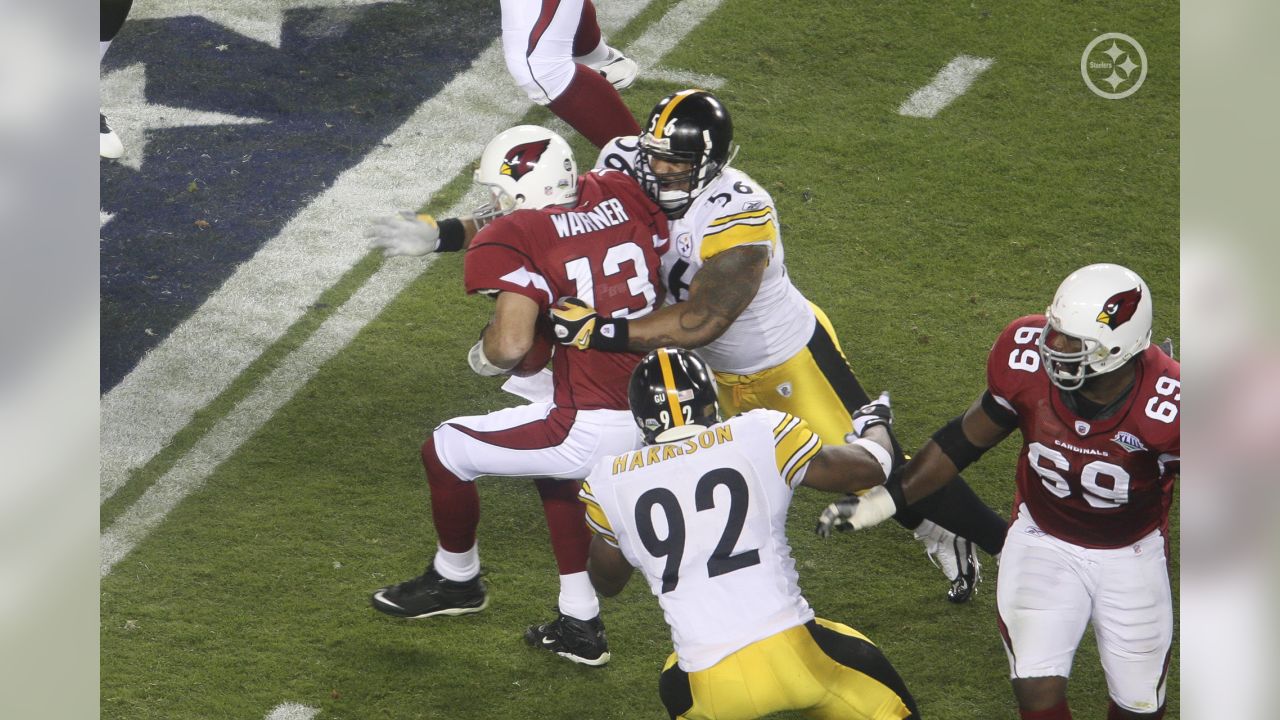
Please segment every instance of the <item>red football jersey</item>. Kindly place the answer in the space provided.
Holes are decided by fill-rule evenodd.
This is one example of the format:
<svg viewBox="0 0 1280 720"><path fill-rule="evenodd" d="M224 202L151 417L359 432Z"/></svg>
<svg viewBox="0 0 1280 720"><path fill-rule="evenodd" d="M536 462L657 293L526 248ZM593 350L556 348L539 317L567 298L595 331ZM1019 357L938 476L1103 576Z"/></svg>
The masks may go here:
<svg viewBox="0 0 1280 720"><path fill-rule="evenodd" d="M579 179L579 204L573 208L554 207L537 210L519 210L492 222L477 234L466 253L464 275L467 292L516 292L535 300L544 313L560 297L575 296L592 305L602 317L642 317L660 304L660 257L668 242L667 218L629 175L613 170L588 172ZM641 357L637 354L556 348L552 361L555 404L562 408L627 410L629 376Z"/></svg>
<svg viewBox="0 0 1280 720"><path fill-rule="evenodd" d="M1178 472L1180 448L1180 365L1153 345L1138 356L1135 383L1120 409L1106 419L1085 419L1071 412L1043 369L1037 346L1047 319L1040 314L1019 319L1007 327L995 343L987 361L988 387L993 396L1016 412L1024 442L1018 463L1014 514L1024 502L1038 527L1054 536L1084 547L1113 548L1132 544L1158 527L1166 532L1174 479Z"/></svg>

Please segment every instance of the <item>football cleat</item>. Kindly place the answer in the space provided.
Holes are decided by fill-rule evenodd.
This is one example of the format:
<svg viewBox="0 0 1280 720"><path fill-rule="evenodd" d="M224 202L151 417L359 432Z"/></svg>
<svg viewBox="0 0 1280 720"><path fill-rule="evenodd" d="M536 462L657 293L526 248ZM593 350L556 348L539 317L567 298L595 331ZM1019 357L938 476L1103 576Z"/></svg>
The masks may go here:
<svg viewBox="0 0 1280 720"><path fill-rule="evenodd" d="M981 579L980 572L980 565L974 549L974 544L967 539L956 536L955 543L958 572L957 576L951 580L951 584L946 597L952 603L961 604L967 602L972 597Z"/></svg>
<svg viewBox="0 0 1280 720"><path fill-rule="evenodd" d="M100 113L100 158L116 159L121 157L124 151L123 145L117 134L110 128L104 114Z"/></svg>
<svg viewBox="0 0 1280 720"><path fill-rule="evenodd" d="M931 562L942 571L950 583L946 598L951 602L959 604L967 602L972 596L980 580L980 567L972 542L926 520L914 532L915 537L924 544L926 553Z"/></svg>
<svg viewBox="0 0 1280 720"><path fill-rule="evenodd" d="M603 623L599 616L588 620L581 620L564 615L557 609L557 618L550 622L528 628L525 633L525 640L530 646L554 653L573 662L590 666L601 666L607 663L610 659Z"/></svg>
<svg viewBox="0 0 1280 720"><path fill-rule="evenodd" d="M458 582L444 579L430 565L424 574L404 582L377 590L371 597L371 605L377 610L386 614L409 619L417 619L438 616L455 616L480 612L488 606L488 596L484 585L478 576L467 581Z"/></svg>
<svg viewBox="0 0 1280 720"><path fill-rule="evenodd" d="M618 90L623 90L631 86L638 76L638 64L614 48L610 48L608 56L601 63L588 66L598 72Z"/></svg>

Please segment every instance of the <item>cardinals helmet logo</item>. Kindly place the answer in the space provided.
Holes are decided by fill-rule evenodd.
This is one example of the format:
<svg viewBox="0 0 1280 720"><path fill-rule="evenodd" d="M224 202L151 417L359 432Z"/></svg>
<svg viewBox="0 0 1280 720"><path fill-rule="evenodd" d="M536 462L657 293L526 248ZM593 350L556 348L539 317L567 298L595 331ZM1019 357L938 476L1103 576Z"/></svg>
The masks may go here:
<svg viewBox="0 0 1280 720"><path fill-rule="evenodd" d="M512 148L507 152L500 170L501 174L509 176L517 182L528 173L533 170L550 144L550 138L518 145Z"/></svg>
<svg viewBox="0 0 1280 720"><path fill-rule="evenodd" d="M1109 328L1114 329L1122 325L1131 319L1135 313L1142 296L1141 288L1139 287L1117 293L1109 298L1104 304L1102 311L1097 315L1097 321L1106 324Z"/></svg>

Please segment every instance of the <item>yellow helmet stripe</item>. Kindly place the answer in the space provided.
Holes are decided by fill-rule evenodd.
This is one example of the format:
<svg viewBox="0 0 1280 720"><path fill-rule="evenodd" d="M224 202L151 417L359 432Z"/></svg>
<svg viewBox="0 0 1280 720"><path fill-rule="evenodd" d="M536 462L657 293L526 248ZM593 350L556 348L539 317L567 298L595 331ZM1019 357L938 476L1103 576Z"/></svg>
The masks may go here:
<svg viewBox="0 0 1280 720"><path fill-rule="evenodd" d="M688 89L677 93L663 110L653 131L653 137L656 139L661 139L669 117L677 105L678 105L687 97L695 93L702 92L700 89Z"/></svg>
<svg viewBox="0 0 1280 720"><path fill-rule="evenodd" d="M685 424L678 399L671 362L669 356L670 350L666 348L659 348L658 353L658 359L671 412L673 427L681 426Z"/></svg>

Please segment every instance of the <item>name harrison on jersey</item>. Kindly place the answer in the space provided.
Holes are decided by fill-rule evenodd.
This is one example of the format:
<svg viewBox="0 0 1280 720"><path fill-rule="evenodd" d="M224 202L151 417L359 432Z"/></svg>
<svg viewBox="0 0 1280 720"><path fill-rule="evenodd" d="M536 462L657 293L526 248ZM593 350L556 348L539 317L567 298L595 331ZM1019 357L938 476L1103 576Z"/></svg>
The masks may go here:
<svg viewBox="0 0 1280 720"><path fill-rule="evenodd" d="M613 460L612 475L633 470L674 458L694 453L700 448L709 448L719 444L734 441L730 425L724 424L702 432L679 443L673 443L650 446L632 453L618 456Z"/></svg>
<svg viewBox="0 0 1280 720"><path fill-rule="evenodd" d="M629 218L622 203L616 198L609 198L602 201L589 212L576 212L572 211L550 215L559 237L563 238L601 230L628 222Z"/></svg>

